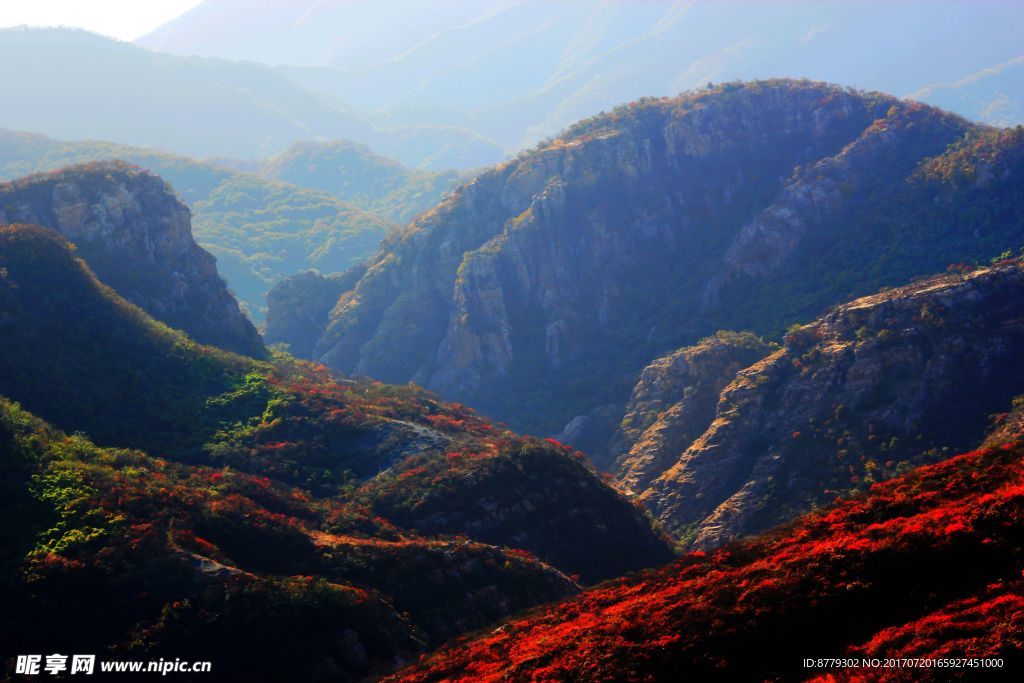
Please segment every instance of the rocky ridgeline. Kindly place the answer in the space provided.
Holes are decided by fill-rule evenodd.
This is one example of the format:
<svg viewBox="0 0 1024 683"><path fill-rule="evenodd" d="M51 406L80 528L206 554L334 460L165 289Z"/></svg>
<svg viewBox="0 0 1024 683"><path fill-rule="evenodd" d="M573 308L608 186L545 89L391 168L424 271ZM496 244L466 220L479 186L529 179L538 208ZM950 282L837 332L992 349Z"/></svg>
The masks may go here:
<svg viewBox="0 0 1024 683"><path fill-rule="evenodd" d="M157 176L119 161L70 167L56 172L36 175L0 185L0 224L34 224L56 230L74 245L101 281L166 325L183 330L198 341L256 357L266 354L259 336L217 272L215 258L197 245L192 236L190 213L164 181Z"/></svg>
<svg viewBox="0 0 1024 683"><path fill-rule="evenodd" d="M713 422L686 447L669 441L663 449L649 447L650 427L620 464L620 475L629 484L633 472L651 463L673 462L640 495L665 528L697 549L715 547L733 537L761 531L841 495L906 470L909 466L936 460L980 444L992 427L992 415L1008 411L1015 396L1024 393L1024 266L1009 263L963 275L950 275L891 290L837 307L818 321L789 332L785 346L739 373L721 393ZM655 435L672 427L671 419L662 418L653 428ZM1011 431L1018 416L1000 417Z"/></svg>
<svg viewBox="0 0 1024 683"><path fill-rule="evenodd" d="M660 475L675 463L681 453L706 430L713 420L721 391L734 380L738 372L759 360L769 353L771 346L749 333L720 333L691 347L687 347L655 360L644 369L627 405L625 414L609 448L616 478L628 490L639 495Z"/></svg>

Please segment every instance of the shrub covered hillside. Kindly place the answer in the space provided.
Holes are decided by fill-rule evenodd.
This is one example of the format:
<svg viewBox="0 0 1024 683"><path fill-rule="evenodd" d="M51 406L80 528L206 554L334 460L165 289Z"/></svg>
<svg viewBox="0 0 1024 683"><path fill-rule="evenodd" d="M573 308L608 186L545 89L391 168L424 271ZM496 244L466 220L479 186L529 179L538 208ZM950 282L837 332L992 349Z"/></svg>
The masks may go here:
<svg viewBox="0 0 1024 683"><path fill-rule="evenodd" d="M642 509L603 483L579 454L556 444L518 436L478 417L465 407L443 403L414 387L393 387L374 382L340 382L322 367L284 357L259 361L198 345L183 334L159 324L100 284L57 234L37 227L9 226L0 230L0 393L67 432L83 432L103 446L137 448L180 463L226 467L300 488L312 496L357 501L385 516L392 513L410 527L432 534L463 534L528 551L585 580L602 579L670 559L669 544L653 530ZM568 507L537 482L556 481L573 492ZM447 505L451 510L487 510L487 514L442 514Z"/></svg>
<svg viewBox="0 0 1024 683"><path fill-rule="evenodd" d="M390 680L424 683L428 681L632 681L675 680L683 673L691 680L802 680L820 673L822 681L864 680L865 671L837 672L803 667L806 657L993 657L1005 660L1002 672L990 671L992 681L1024 664L1024 582L1021 578L1024 537L1024 448L1009 444L963 455L874 486L869 493L803 518L790 527L748 542L730 544L712 553L694 552L671 566L595 588L555 606L543 608L431 656ZM974 669L871 670L869 680L907 681L973 679Z"/></svg>
<svg viewBox="0 0 1024 683"><path fill-rule="evenodd" d="M314 358L334 368L396 382L413 381L532 433L555 434L575 417L625 405L638 372L653 359L726 328L779 337L791 323L812 319L828 306L943 270L949 263L984 261L1022 246L1022 131L986 129L943 111L879 93L861 92L809 81L775 80L725 84L672 98L640 100L576 124L559 137L475 178L388 243L351 292L342 293L312 352Z"/></svg>
<svg viewBox="0 0 1024 683"><path fill-rule="evenodd" d="M390 666L466 630L481 627L516 610L575 592L574 582L526 553L454 538L427 538L399 529L365 508L337 499L316 498L299 489L230 468L186 466L131 450L99 448L82 436L66 436L5 399L0 399L0 598L0 632L4 653L85 651L118 658L192 657L214 662L216 681L351 680Z"/></svg>

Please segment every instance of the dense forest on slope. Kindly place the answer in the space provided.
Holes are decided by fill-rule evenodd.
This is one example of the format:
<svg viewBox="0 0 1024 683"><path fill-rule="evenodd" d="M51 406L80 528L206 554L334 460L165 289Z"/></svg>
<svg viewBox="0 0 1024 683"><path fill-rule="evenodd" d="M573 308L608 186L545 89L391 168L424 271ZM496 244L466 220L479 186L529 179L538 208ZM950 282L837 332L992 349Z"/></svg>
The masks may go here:
<svg viewBox="0 0 1024 683"><path fill-rule="evenodd" d="M950 262L982 261L1021 246L1021 130L985 129L944 112L876 93L864 93L813 82L784 80L723 85L671 99L639 101L574 125L557 139L476 178L391 240L350 293L342 293L312 354L334 368L396 382L411 380L533 433L555 433L573 417L611 404L624 406L637 372L654 358L721 329L749 329L760 335L779 336L790 323L811 319L832 304L945 269ZM284 330L268 341L308 340L310 329Z"/></svg>
<svg viewBox="0 0 1024 683"><path fill-rule="evenodd" d="M266 161L249 164L251 173L244 173L233 167L235 160L202 161L148 149L99 141L63 142L38 135L0 130L0 179L11 180L35 173L104 160L120 159L160 174L191 209L195 239L217 257L219 270L254 321L263 320L266 292L278 281L297 272L314 268L327 273L341 272L373 255L386 235L418 213L433 207L458 179L454 172L412 171L391 160L374 155L364 147L341 141L330 143L304 143Z"/></svg>
<svg viewBox="0 0 1024 683"><path fill-rule="evenodd" d="M671 680L682 671L698 680L804 680L817 672L802 665L805 657L1002 658L1004 673L1024 664L1024 589L1019 564L1024 550L1024 452L1019 445L1007 445L966 454L872 487L868 493L805 517L790 526L749 542L733 543L711 553L693 552L673 565L598 587L554 606L542 608L444 650L390 679L410 682L536 680L637 681ZM975 670L882 668L870 670L869 680L963 680ZM820 669L821 681L863 680L865 670L835 671Z"/></svg>

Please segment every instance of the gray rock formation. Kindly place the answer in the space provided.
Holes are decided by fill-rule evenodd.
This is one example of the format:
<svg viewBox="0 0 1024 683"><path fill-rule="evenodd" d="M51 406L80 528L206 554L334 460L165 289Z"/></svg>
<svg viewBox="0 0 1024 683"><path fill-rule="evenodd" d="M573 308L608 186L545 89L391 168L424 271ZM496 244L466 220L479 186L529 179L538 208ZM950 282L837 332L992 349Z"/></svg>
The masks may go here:
<svg viewBox="0 0 1024 683"><path fill-rule="evenodd" d="M639 495L660 475L675 464L682 452L706 430L713 420L721 391L734 380L739 371L768 355L772 347L750 333L726 333L722 332L691 347L686 347L654 361L641 372L640 379L633 391L624 416L609 448L616 479L628 490Z"/></svg>
<svg viewBox="0 0 1024 683"><path fill-rule="evenodd" d="M76 166L0 185L0 224L20 223L35 224L56 230L72 243L101 281L163 323L186 332L198 341L256 357L266 354L259 336L218 274L214 257L197 245L192 237L189 211L160 177L118 161Z"/></svg>
<svg viewBox="0 0 1024 683"><path fill-rule="evenodd" d="M743 371L722 391L713 422L640 497L667 529L696 548L713 548L733 537L764 530L803 511L917 465L977 446L991 429L990 415L1008 409L1013 397L1024 392L1024 266L1013 264L925 281L847 303L813 323L790 332L784 347Z"/></svg>

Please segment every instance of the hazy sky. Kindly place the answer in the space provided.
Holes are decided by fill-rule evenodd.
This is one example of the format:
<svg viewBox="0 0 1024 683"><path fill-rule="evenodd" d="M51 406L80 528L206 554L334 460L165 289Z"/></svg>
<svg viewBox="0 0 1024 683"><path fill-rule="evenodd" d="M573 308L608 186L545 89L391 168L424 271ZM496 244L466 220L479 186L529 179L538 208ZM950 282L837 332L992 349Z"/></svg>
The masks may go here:
<svg viewBox="0 0 1024 683"><path fill-rule="evenodd" d="M0 0L0 27L24 25L43 26L60 25L78 27L124 40L135 39L198 4L200 0Z"/></svg>

